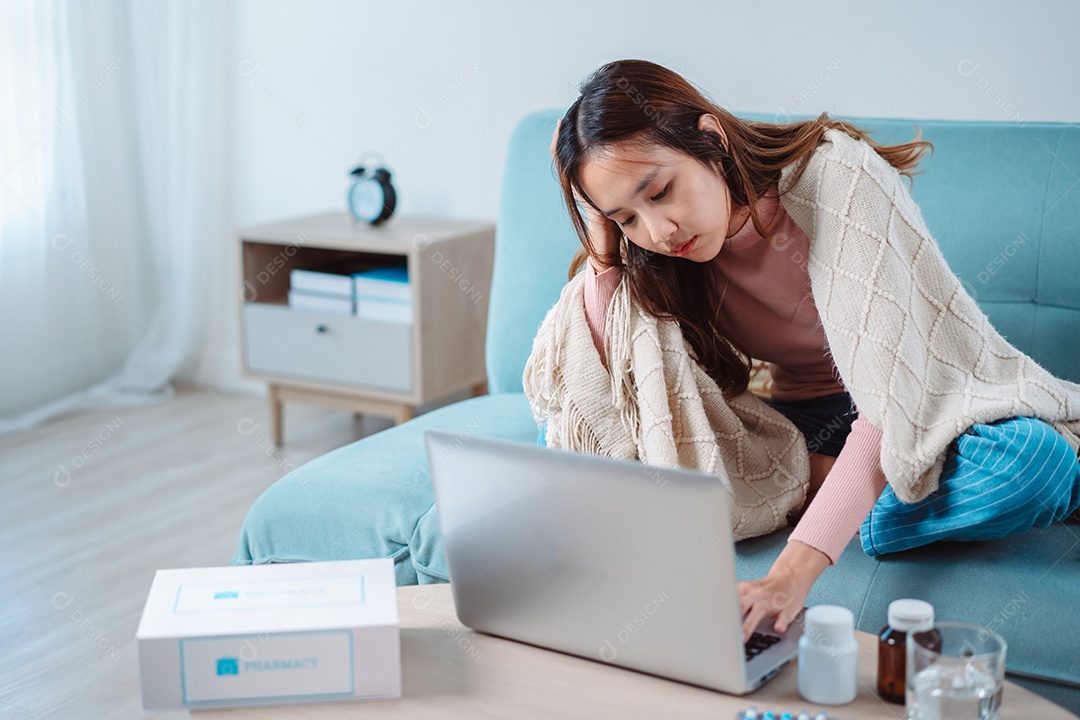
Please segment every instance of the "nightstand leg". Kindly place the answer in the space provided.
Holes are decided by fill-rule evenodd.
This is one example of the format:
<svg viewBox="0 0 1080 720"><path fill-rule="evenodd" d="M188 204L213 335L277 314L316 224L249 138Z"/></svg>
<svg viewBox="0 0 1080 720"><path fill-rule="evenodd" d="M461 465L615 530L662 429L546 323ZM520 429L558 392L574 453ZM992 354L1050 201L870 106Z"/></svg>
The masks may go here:
<svg viewBox="0 0 1080 720"><path fill-rule="evenodd" d="M283 403L281 399L279 388L271 383L268 387L271 423L274 441L275 445L280 447L283 443Z"/></svg>
<svg viewBox="0 0 1080 720"><path fill-rule="evenodd" d="M395 408L394 415L395 424L402 424L414 418L415 417L414 408L410 405L400 405Z"/></svg>

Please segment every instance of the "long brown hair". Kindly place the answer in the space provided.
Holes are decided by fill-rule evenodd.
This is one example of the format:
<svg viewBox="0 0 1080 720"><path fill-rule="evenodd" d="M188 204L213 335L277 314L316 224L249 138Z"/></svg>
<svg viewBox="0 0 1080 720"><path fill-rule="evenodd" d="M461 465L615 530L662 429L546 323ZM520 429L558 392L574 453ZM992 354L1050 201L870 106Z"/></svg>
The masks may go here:
<svg viewBox="0 0 1080 720"><path fill-rule="evenodd" d="M569 272L571 279L581 268L590 253L604 265L621 267L635 301L652 316L677 320L695 358L729 398L747 390L752 359L724 330L719 320L720 290L713 263L699 263L651 252L623 239L622 248L602 257L590 244L586 224L575 199L575 192L592 205L581 185L581 168L592 152L624 142L665 146L690 156L725 180L735 206L748 206L753 226L760 236L767 234L757 211L758 200L780 180L782 168L808 157L823 140L826 129L836 128L871 145L887 162L911 180L920 157L933 144L920 140L921 130L912 142L885 147L870 139L869 132L823 113L815 120L787 123L768 123L743 120L719 107L680 75L650 61L630 59L608 63L594 72L582 85L579 98L570 106L562 120L555 148L556 167L569 214L582 245L573 258ZM718 135L698 128L699 116L708 113L717 117L727 139L727 148ZM802 162L794 172L792 184L800 177L807 164ZM623 236L616 222L610 220L615 237Z"/></svg>

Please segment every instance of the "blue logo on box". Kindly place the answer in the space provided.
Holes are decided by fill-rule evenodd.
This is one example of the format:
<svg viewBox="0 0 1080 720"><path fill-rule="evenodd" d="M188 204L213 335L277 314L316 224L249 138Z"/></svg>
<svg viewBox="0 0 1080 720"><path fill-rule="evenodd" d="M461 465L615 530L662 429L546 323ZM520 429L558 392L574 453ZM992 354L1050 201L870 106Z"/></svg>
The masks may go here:
<svg viewBox="0 0 1080 720"><path fill-rule="evenodd" d="M214 599L234 599L239 597L238 592L234 591L222 591L214 594Z"/></svg>
<svg viewBox="0 0 1080 720"><path fill-rule="evenodd" d="M225 657L217 659L216 675L220 676L231 675L239 675L239 669L238 658L232 657Z"/></svg>

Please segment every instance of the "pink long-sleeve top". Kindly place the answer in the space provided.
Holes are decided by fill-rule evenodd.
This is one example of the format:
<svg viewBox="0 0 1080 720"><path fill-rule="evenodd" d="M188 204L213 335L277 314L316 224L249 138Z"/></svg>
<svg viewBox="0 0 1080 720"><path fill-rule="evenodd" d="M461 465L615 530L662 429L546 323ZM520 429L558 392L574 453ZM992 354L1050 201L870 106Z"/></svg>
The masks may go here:
<svg viewBox="0 0 1080 720"><path fill-rule="evenodd" d="M748 220L724 245L714 261L720 271L721 295L720 317L730 334L752 357L767 362L772 378L772 395L776 400L793 401L814 398L845 391L828 354L828 345L811 292L807 267L809 240L781 206L775 185L758 204L759 215L771 239L767 241ZM881 432L860 415L856 420L834 465L789 538L820 550L834 564L887 485L879 460ZM620 280L620 269L612 268L598 274L587 261L584 293L586 315L597 349L604 358L604 326L611 298Z"/></svg>

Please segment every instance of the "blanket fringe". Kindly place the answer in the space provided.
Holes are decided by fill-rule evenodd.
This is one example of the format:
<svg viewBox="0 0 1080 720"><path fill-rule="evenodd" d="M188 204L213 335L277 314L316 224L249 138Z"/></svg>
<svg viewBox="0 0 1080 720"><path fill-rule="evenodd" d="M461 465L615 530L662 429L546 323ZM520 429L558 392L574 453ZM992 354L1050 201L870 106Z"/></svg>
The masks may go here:
<svg viewBox="0 0 1080 720"><path fill-rule="evenodd" d="M677 322L653 318L633 303L625 280L616 287L607 318L606 369L600 360L584 312L584 275L578 275L569 282L541 325L522 380L536 419L548 419L546 442L551 447L638 461L657 467L682 467L726 476L732 487L733 536L737 539L761 535L785 526L787 514L804 503L809 476L808 452L796 427L750 392L739 398L737 410L728 405L715 382L692 359ZM753 427L748 433L744 420Z"/></svg>

